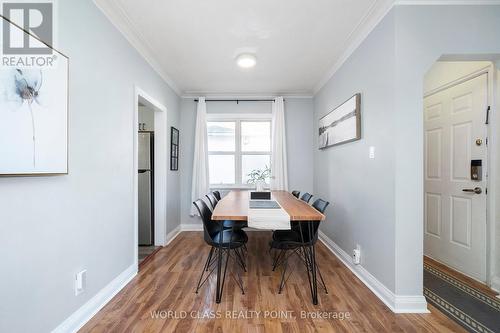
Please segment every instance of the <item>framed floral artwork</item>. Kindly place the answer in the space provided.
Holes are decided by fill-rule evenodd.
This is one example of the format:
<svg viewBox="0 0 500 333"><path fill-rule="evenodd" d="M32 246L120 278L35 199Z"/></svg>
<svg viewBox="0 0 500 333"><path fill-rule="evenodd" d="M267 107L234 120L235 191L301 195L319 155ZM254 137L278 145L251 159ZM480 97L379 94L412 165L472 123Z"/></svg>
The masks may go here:
<svg viewBox="0 0 500 333"><path fill-rule="evenodd" d="M68 174L68 79L69 61L68 57L47 45L52 51L51 59L55 62L50 66L38 66L31 64L5 65L4 62L0 68L0 175L25 175ZM1 17L3 27L7 26L16 32L14 35L41 43L38 39L3 17Z"/></svg>

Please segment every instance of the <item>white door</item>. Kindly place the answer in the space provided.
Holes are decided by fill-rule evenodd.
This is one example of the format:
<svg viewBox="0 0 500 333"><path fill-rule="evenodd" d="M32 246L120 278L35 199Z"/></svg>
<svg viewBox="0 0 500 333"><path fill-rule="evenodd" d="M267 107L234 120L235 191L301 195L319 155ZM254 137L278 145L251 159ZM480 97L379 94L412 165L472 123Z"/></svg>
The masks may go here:
<svg viewBox="0 0 500 333"><path fill-rule="evenodd" d="M485 124L488 99L487 73L424 98L425 141L425 186L424 203L425 207L424 218L424 254L482 282L486 282L486 217L487 147L486 143L487 129ZM471 174L471 160L482 162L482 180L473 180Z"/></svg>

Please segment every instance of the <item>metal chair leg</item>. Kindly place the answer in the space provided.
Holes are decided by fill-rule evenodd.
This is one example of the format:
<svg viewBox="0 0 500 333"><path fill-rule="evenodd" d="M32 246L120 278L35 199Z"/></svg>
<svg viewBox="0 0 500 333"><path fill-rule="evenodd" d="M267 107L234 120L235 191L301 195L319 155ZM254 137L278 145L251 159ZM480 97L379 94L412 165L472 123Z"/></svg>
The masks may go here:
<svg viewBox="0 0 500 333"><path fill-rule="evenodd" d="M273 263L273 266L272 271L276 271L275 270L278 265L278 263L286 253L286 250L279 250L281 251L277 254Z"/></svg>
<svg viewBox="0 0 500 333"><path fill-rule="evenodd" d="M238 249L234 249L236 260L237 258L237 261L240 265L242 269L246 272L247 272L245 263L242 257L242 254L239 253Z"/></svg>
<svg viewBox="0 0 500 333"><path fill-rule="evenodd" d="M206 266L205 271L208 271L209 265L211 261L214 249L212 246L208 257Z"/></svg>
<svg viewBox="0 0 500 333"><path fill-rule="evenodd" d="M316 265L317 271L319 275L320 279L324 289L325 293L328 294L328 291L325 283L322 276L319 265L317 263Z"/></svg>
<svg viewBox="0 0 500 333"><path fill-rule="evenodd" d="M197 294L201 285L201 282L204 275L205 271L208 271L209 265L214 249L212 246L208 256L203 269L200 276L197 286L196 290L196 294Z"/></svg>
<svg viewBox="0 0 500 333"><path fill-rule="evenodd" d="M288 259L286 259L284 263L284 267L282 273L282 275L279 288L278 294L281 294L283 288L285 284L285 278L288 267Z"/></svg>

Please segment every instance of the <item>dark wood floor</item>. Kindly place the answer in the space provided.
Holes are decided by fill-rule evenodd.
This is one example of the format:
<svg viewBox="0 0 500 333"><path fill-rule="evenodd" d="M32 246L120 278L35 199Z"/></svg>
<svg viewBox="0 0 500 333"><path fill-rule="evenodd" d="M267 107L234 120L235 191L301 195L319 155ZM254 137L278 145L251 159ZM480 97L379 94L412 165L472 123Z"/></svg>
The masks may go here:
<svg viewBox="0 0 500 333"><path fill-rule="evenodd" d="M320 305L312 306L306 273L298 261L293 260L294 271L281 295L276 294L281 272L272 272L270 259L267 253L267 245L270 235L266 232L249 232L248 272L243 275L245 295L241 294L236 283L231 279L227 279L221 304L214 304L215 278L211 278L198 295L194 293L195 287L209 248L203 241L201 232L182 232L171 244L157 252L128 285L90 321L82 328L81 332L464 332L462 328L430 306L431 314L394 314L322 244L318 243L317 257L330 294L319 293ZM329 313L330 319L301 318L301 310L313 315L318 311ZM212 314L222 317L213 319L191 317ZM275 318L274 311L285 311L280 318ZM340 320L338 316L350 314L348 319ZM160 318L153 318L151 313L156 311ZM248 319L233 318L244 314ZM262 311L258 316L250 311ZM235 311L230 317L226 311ZM183 318L166 318L175 316Z"/></svg>

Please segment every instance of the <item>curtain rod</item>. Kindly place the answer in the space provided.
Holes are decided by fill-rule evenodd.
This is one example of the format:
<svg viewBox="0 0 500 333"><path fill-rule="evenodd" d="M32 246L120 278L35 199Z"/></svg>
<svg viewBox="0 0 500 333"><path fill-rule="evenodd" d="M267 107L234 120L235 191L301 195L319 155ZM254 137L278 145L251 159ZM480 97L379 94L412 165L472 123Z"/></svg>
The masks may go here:
<svg viewBox="0 0 500 333"><path fill-rule="evenodd" d="M239 103L240 102L274 102L274 99L207 99L204 101L209 102L236 102L238 105ZM199 101L198 99L194 99L194 102L198 102Z"/></svg>

